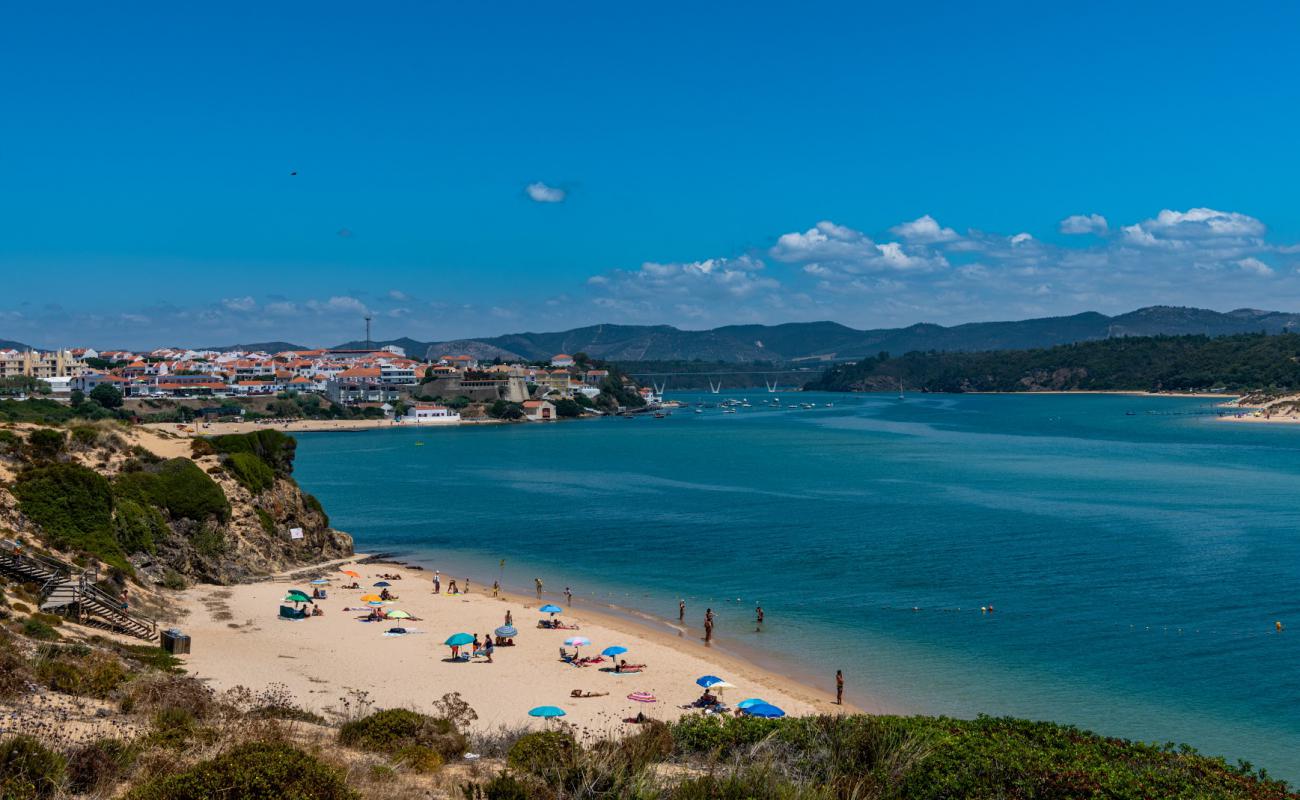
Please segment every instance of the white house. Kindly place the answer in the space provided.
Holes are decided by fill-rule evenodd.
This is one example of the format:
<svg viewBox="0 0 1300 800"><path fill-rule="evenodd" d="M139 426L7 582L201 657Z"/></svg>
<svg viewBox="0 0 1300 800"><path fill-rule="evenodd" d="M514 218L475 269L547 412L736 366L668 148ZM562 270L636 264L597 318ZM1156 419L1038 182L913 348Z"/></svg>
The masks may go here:
<svg viewBox="0 0 1300 800"><path fill-rule="evenodd" d="M458 412L442 405L423 403L417 403L408 407L405 413L398 421L403 424L427 425L442 424L459 424L460 416Z"/></svg>
<svg viewBox="0 0 1300 800"><path fill-rule="evenodd" d="M523 403L523 409L525 417L531 421L552 421L557 419L555 405L547 400L544 399L540 400L530 400Z"/></svg>

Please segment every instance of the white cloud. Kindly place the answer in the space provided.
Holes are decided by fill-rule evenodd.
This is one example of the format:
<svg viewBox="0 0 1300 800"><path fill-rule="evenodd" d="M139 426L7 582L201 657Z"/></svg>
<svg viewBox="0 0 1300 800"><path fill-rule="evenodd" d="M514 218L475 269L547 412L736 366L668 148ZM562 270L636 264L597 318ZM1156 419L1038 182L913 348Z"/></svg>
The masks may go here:
<svg viewBox="0 0 1300 800"><path fill-rule="evenodd" d="M257 304L253 297L249 296L228 298L222 300L221 303L223 307L230 311L237 312L246 312L254 310Z"/></svg>
<svg viewBox="0 0 1300 800"><path fill-rule="evenodd" d="M1009 238L1009 241L1012 246L1020 245L1029 242L1033 242L1033 237L1029 233L1021 232Z"/></svg>
<svg viewBox="0 0 1300 800"><path fill-rule="evenodd" d="M1262 261L1254 257L1247 257L1237 261L1236 264L1244 271L1259 276L1267 277L1274 275L1274 270Z"/></svg>
<svg viewBox="0 0 1300 800"><path fill-rule="evenodd" d="M1103 234L1108 231L1108 223L1105 217L1096 213L1085 215L1072 215L1062 220L1059 225L1060 232L1064 234L1086 234L1090 233Z"/></svg>
<svg viewBox="0 0 1300 800"><path fill-rule="evenodd" d="M941 227L931 215L927 214L915 220L900 224L890 229L895 234L911 242L932 243L951 241L960 237L953 229Z"/></svg>
<svg viewBox="0 0 1300 800"><path fill-rule="evenodd" d="M347 296L334 296L325 301L310 300L305 304L307 309L319 313L347 313L361 315L369 313L368 307L355 297Z"/></svg>
<svg viewBox="0 0 1300 800"><path fill-rule="evenodd" d="M565 190L555 187L549 186L542 182L535 182L527 185L525 188L526 193L533 201L541 203L558 203L562 202L566 199L567 193Z"/></svg>
<svg viewBox="0 0 1300 800"><path fill-rule="evenodd" d="M1264 235L1266 228L1262 222L1250 216L1236 212L1225 212L1207 208L1193 208L1183 212L1166 209L1159 212L1156 217L1123 228L1126 241L1137 246L1174 249L1187 247L1196 242L1215 241L1225 244L1254 242Z"/></svg>
<svg viewBox="0 0 1300 800"><path fill-rule="evenodd" d="M827 276L834 274L853 274L878 271L932 271L945 268L949 265L943 255L920 244L891 242L877 243L860 231L828 221L823 221L807 231L787 233L779 237L775 246L768 251L772 258L783 263L803 264L805 273Z"/></svg>
<svg viewBox="0 0 1300 800"><path fill-rule="evenodd" d="M411 299L410 295L400 290L392 289L387 292L386 295L388 299L398 302L406 302Z"/></svg>

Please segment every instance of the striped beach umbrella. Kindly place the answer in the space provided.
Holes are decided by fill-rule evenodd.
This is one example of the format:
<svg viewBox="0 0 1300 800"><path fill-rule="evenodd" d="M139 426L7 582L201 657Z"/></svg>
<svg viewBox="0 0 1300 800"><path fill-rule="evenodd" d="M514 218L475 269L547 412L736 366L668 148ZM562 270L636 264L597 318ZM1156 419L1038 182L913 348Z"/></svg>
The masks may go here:
<svg viewBox="0 0 1300 800"><path fill-rule="evenodd" d="M576 636L565 639L564 644L567 646L577 647L586 646L591 644L590 639L582 636Z"/></svg>
<svg viewBox="0 0 1300 800"><path fill-rule="evenodd" d="M698 678L697 677L696 684L704 688L708 688L714 685L724 682L722 678L712 675L705 675Z"/></svg>
<svg viewBox="0 0 1300 800"><path fill-rule="evenodd" d="M631 693L627 697L628 699L636 702L647 703L653 703L657 702L656 696L648 692L639 691Z"/></svg>
<svg viewBox="0 0 1300 800"><path fill-rule="evenodd" d="M495 630L494 632L496 636L506 638L512 638L518 635L517 629L514 626L504 625Z"/></svg>

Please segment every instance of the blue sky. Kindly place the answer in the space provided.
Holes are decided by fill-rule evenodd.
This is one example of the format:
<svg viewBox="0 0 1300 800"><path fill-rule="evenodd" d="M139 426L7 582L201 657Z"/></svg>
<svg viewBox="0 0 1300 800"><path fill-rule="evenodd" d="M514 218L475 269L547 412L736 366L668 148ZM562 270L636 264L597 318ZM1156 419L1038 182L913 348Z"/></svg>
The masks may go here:
<svg viewBox="0 0 1300 800"><path fill-rule="evenodd" d="M608 322L666 323L695 328L731 323L832 319L859 327L1009 318L1166 304L1299 309L1300 88L1293 47L1300 5L1272 4L914 4L304 3L254 4L8 4L0 17L0 335L41 346L195 344L274 338L324 345L360 335L362 313L374 313L376 337L450 338Z"/></svg>

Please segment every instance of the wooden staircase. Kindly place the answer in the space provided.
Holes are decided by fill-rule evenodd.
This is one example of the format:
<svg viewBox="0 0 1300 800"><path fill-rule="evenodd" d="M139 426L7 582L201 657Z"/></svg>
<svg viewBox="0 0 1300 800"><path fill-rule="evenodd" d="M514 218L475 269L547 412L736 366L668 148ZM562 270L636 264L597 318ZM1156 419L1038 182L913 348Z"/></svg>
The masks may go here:
<svg viewBox="0 0 1300 800"><path fill-rule="evenodd" d="M58 613L86 624L102 627L149 641L156 641L158 632L156 623L152 620L124 609L118 599L96 587L96 573L89 571L79 571L75 566L48 556L22 551L16 543L4 540L0 545L0 572L20 581L39 584L40 611Z"/></svg>

